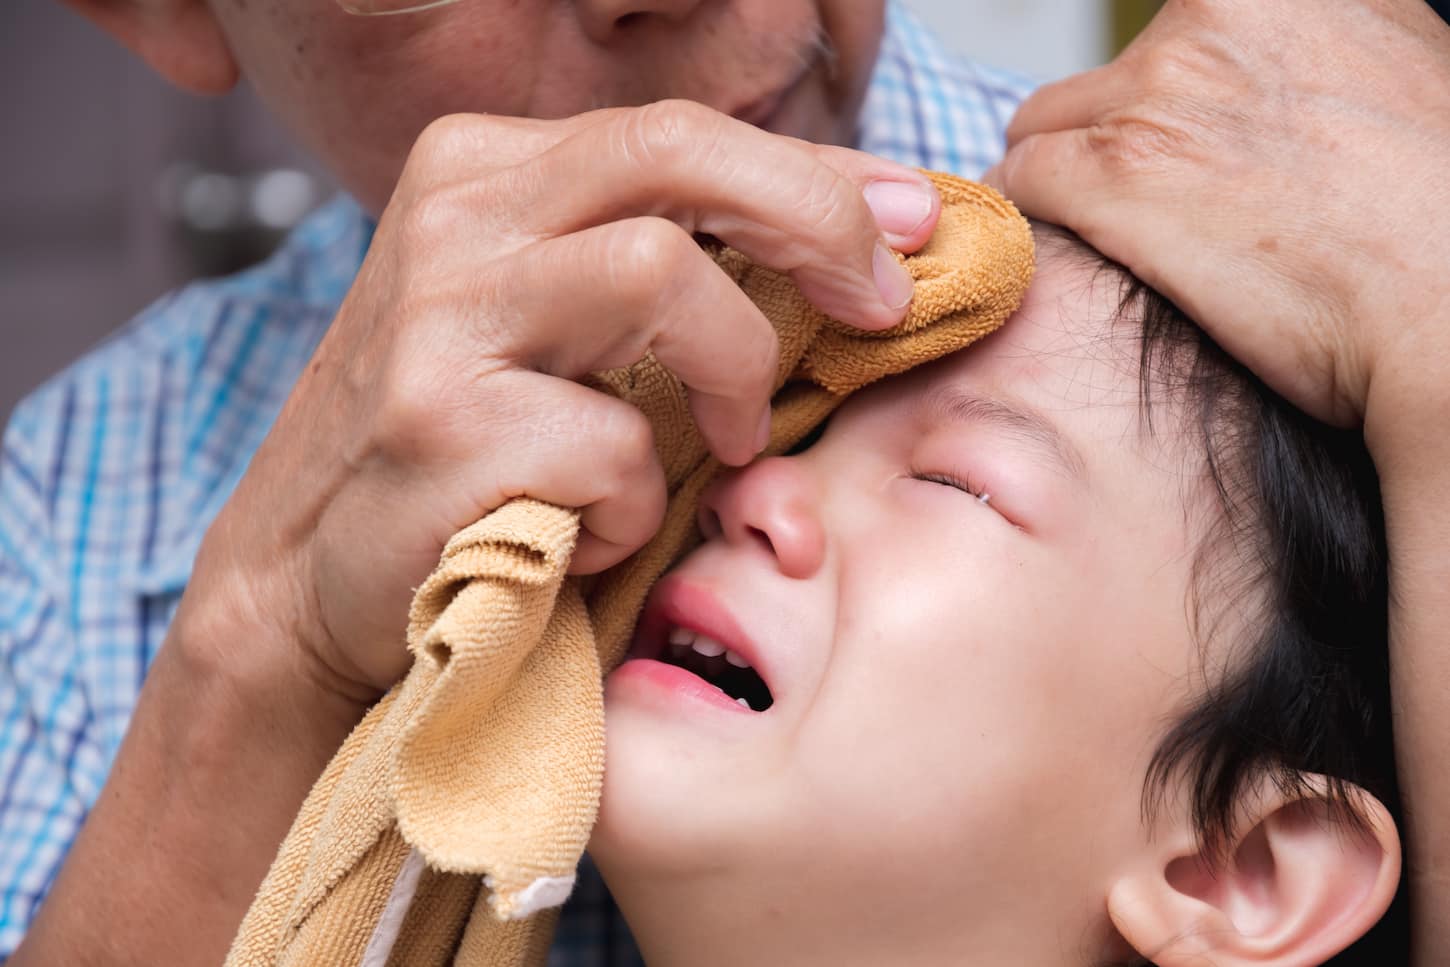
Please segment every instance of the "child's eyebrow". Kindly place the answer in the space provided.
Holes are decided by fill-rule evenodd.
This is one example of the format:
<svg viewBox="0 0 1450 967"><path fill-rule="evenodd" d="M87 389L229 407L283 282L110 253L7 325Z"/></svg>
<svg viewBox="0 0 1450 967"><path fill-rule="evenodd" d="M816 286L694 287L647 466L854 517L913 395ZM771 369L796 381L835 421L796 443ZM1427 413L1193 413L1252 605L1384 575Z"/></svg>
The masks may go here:
<svg viewBox="0 0 1450 967"><path fill-rule="evenodd" d="M1086 464L1081 453L1049 419L1022 402L1002 397L989 397L955 386L940 386L928 394L925 402L926 410L933 422L956 422L989 425L1020 439L1033 448L1045 453L1070 477L1080 482L1086 479Z"/></svg>

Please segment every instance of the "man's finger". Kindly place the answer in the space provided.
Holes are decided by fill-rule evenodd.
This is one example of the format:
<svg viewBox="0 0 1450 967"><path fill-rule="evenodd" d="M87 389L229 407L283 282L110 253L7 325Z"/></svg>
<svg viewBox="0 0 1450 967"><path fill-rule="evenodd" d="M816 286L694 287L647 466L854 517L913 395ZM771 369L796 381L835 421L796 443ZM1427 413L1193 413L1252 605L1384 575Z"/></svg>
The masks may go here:
<svg viewBox="0 0 1450 967"><path fill-rule="evenodd" d="M471 504L490 509L516 497L525 496L561 506L580 508L583 532L571 563L571 573L592 573L618 562L652 537L662 521L667 497L664 473L658 462L649 422L635 406L570 381L532 372L510 372L491 376L491 394L531 417L509 427L509 432L480 456L481 464L467 473L474 482Z"/></svg>
<svg viewBox="0 0 1450 967"><path fill-rule="evenodd" d="M930 238L940 217L941 205L939 194L926 176L918 170L895 164L850 148L798 142L862 190L863 196L885 238L893 249L908 254L918 251Z"/></svg>
<svg viewBox="0 0 1450 967"><path fill-rule="evenodd" d="M999 188L1026 216L1069 228L1106 257L1130 267L1143 281L1178 302L1180 307L1192 313L1193 303L1185 303L1174 279L1176 273L1162 269L1192 250L1192 259L1201 259L1201 251L1183 246L1182 223L1175 215L1175 206L1186 186L1164 170L1128 172L1123 163L1126 148L1105 144L1106 134L1082 129L1031 135L1008 150L1002 162L989 173ZM1201 266L1189 275L1201 277L1206 270Z"/></svg>
<svg viewBox="0 0 1450 967"><path fill-rule="evenodd" d="M1086 237L1091 228L1086 224L1090 209L1100 200L1093 194L1108 188L1102 182L1100 165L1092 152L1085 132L1079 128L1065 131L1031 135L1009 148L1003 159L990 173L993 183L1027 216L1067 227Z"/></svg>
<svg viewBox="0 0 1450 967"><path fill-rule="evenodd" d="M491 263L479 279L486 292L485 305L508 306L509 316L481 319L483 351L512 362L570 379L636 362L649 351L688 386L693 414L713 453L730 464L747 463L759 450L757 432L776 377L778 354L776 334L763 314L680 226L660 218L634 218L535 243L508 258Z"/></svg>
<svg viewBox="0 0 1450 967"><path fill-rule="evenodd" d="M624 109L611 109L591 112L563 119L545 120L523 117L463 113L442 116L429 123L419 135L409 156L409 168L426 165L428 188L472 182L500 170L527 163L555 146L561 141L608 120Z"/></svg>
<svg viewBox="0 0 1450 967"><path fill-rule="evenodd" d="M621 219L650 214L671 220L689 232L717 236L760 263L791 275L808 299L836 319L875 330L898 323L911 294L911 280L891 255L861 187L798 142L776 136L689 102L667 102L628 112L565 139L533 163L505 171L485 189L498 218L545 239ZM933 203L923 175L906 171L903 190L920 187L929 210ZM902 176L905 168L880 160L883 179Z"/></svg>
<svg viewBox="0 0 1450 967"><path fill-rule="evenodd" d="M1086 128L1121 105L1132 92L1126 83L1122 72L1109 64L1039 87L1023 101L1008 126L1006 134L1009 149L1032 135Z"/></svg>

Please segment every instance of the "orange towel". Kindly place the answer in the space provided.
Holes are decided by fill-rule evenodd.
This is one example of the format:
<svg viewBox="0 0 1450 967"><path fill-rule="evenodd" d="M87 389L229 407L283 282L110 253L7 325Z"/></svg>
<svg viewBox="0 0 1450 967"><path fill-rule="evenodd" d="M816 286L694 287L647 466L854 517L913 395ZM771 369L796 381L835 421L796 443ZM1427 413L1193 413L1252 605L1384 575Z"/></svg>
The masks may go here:
<svg viewBox="0 0 1450 967"><path fill-rule="evenodd" d="M351 733L306 800L235 940L227 962L232 967L339 964L498 967L543 963L558 906L567 895L596 817L605 752L601 677L623 658L637 616L652 583L695 542L695 500L717 471L690 419L681 383L650 357L635 365L596 376L594 385L639 406L651 422L671 493L662 530L645 548L595 580L567 579L565 571L579 531L576 511L517 498L456 535L413 601L408 638L415 665ZM1034 267L1030 227L1011 205L989 189L948 175L933 174L944 204L939 225L928 247L905 261L917 284L907 319L884 334L862 333L828 319L808 305L790 281L726 248L715 258L776 326L782 348L769 453L788 451L858 387L966 346L1003 323L1020 302Z"/></svg>

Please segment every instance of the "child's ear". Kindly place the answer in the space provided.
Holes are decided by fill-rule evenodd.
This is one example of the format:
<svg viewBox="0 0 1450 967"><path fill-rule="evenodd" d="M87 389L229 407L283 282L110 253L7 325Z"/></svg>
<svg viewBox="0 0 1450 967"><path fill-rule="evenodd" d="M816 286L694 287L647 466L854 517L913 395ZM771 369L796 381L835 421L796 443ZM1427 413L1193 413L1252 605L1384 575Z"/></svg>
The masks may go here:
<svg viewBox="0 0 1450 967"><path fill-rule="evenodd" d="M144 60L159 74L177 87L198 94L222 94L236 85L239 69L220 25L206 0L63 0L67 5L92 21Z"/></svg>
<svg viewBox="0 0 1450 967"><path fill-rule="evenodd" d="M1109 914L1116 929L1135 950L1160 967L1213 964L1217 967L1289 967L1323 963L1365 934L1384 915L1397 889L1400 872L1400 842L1394 821L1380 801L1353 786L1353 802L1368 822L1362 829L1330 806L1323 777L1310 776L1306 793L1288 796L1267 781L1249 799L1255 805L1242 813L1233 841L1217 854L1201 851L1187 819L1159 826L1146 863L1113 882L1108 899Z"/></svg>

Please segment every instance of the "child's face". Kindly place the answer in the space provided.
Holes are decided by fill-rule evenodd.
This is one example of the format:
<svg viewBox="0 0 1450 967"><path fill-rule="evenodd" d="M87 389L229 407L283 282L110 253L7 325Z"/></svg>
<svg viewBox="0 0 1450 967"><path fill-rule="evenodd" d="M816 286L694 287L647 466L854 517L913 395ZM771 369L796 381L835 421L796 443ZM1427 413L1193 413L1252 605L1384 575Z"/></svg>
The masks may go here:
<svg viewBox="0 0 1450 967"><path fill-rule="evenodd" d="M1115 286L1092 286L1093 265L1045 257L1025 305L1003 330L976 347L863 392L840 410L819 442L800 455L758 462L716 487L704 502L706 542L659 584L635 646L650 653L673 624L704 632L750 657L775 699L765 713L742 710L700 679L650 661L627 662L607 682L608 756L602 817L592 849L632 918L674 915L651 884L681 898L715 890L730 909L787 917L804 942L849 939L866 952L885 923L918 924L909 937L955 930L962 955L1000 953L1010 962L1050 963L1054 952L1080 947L1100 912L1107 879L1148 835L1139 812L1145 767L1164 728L1186 700L1201 664L1188 623L1190 570L1209 501L1193 448L1162 439L1177 424L1169 403L1155 417L1156 438L1141 426L1135 326L1111 327ZM987 500L936 480L969 481ZM650 910L630 910L631 897L648 895Z"/></svg>

